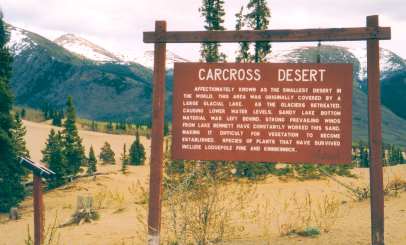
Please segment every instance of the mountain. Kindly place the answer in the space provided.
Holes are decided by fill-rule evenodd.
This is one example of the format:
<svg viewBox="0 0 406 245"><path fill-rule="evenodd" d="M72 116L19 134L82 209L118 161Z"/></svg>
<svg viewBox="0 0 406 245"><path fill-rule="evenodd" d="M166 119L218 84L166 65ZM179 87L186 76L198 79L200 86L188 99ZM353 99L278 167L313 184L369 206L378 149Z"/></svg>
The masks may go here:
<svg viewBox="0 0 406 245"><path fill-rule="evenodd" d="M79 58L91 60L100 63L135 63L140 64L149 69L153 69L154 59L154 51L152 50L144 52L143 56L136 56L125 54L115 54L107 50L102 47L87 40L79 36L72 34L66 34L61 36L54 40L54 43L58 44L72 53L77 55ZM175 62L189 62L185 59L168 50L167 49L166 56L166 68L169 70L173 68Z"/></svg>
<svg viewBox="0 0 406 245"><path fill-rule="evenodd" d="M81 37L77 36L73 34L66 34L61 36L54 40L54 44L55 43L59 45L80 57L91 60L101 62L121 62L122 60L117 56L105 49Z"/></svg>
<svg viewBox="0 0 406 245"><path fill-rule="evenodd" d="M11 85L15 95L16 104L37 108L47 105L54 107L64 106L67 96L72 95L79 116L91 119L102 120L119 120L146 121L150 120L152 96L152 87L151 83L152 71L136 63L127 64L95 62L73 53L53 42L32 32L8 25L11 36L11 40L8 45L14 57L13 68L13 76L11 80Z"/></svg>
<svg viewBox="0 0 406 245"><path fill-rule="evenodd" d="M143 56L139 57L136 57L133 61L142 65L148 68L153 69L154 59L154 51L146 51ZM175 61L176 62L187 62L189 61L179 56L168 50L166 52L166 70L173 69Z"/></svg>
<svg viewBox="0 0 406 245"><path fill-rule="evenodd" d="M83 39L72 35L65 35L53 42L32 32L8 25L12 38L8 45L14 57L13 74L11 84L16 97L17 104L36 108L46 105L51 105L57 107L63 106L68 95L72 95L79 116L91 119L102 120L129 120L139 122L145 122L151 120L152 88L152 71L148 67L152 67L153 55L152 51L145 52L144 56L134 60L142 63L124 61L125 59ZM365 92L365 62L362 58L361 50L352 50L344 47L332 46L321 46L320 49L313 47L304 47L273 52L269 60L276 62L315 62L318 52L323 63L352 63L354 68L353 111L353 140L367 140L367 96ZM381 50L382 57L382 94L383 100L389 107L382 106L384 142L400 144L406 147L406 121L392 112L405 113L404 109L406 70L402 68L404 61L390 51ZM166 117L171 118L171 103L173 76L173 70L170 69L174 62L183 62L187 61L168 51L167 65L169 69L167 73L167 100ZM86 46L87 48L71 48L75 46L80 47Z"/></svg>
<svg viewBox="0 0 406 245"><path fill-rule="evenodd" d="M320 53L321 63L349 63L353 64L354 72L354 79L356 82L356 86L360 88L367 95L367 60L365 48L349 48L337 46L324 45L319 48L306 46L292 49L274 51L268 58L269 61L274 62L299 63L306 62L314 63L317 59L317 55ZM381 95L382 103L397 115L406 120L406 111L404 105L406 105L406 61L388 49L380 48L380 55L381 89Z"/></svg>

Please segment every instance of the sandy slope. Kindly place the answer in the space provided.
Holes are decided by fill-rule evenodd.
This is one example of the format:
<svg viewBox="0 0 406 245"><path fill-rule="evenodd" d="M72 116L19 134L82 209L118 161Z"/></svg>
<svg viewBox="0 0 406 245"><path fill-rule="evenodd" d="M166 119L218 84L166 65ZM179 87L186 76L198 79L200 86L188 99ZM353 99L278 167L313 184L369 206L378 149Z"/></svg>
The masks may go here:
<svg viewBox="0 0 406 245"><path fill-rule="evenodd" d="M97 156L100 152L100 149L106 141L109 142L116 156L116 160L119 160L120 155L123 149L123 145L126 144L128 150L135 138L134 136L126 135L115 135L96 132L89 131L79 130L79 134L82 139L87 153L91 145L92 145ZM27 128L27 133L25 139L26 139L27 147L30 151L31 157L34 161L40 161L42 157L41 149L43 150L50 131L53 127L56 130L61 130L61 128L51 126L46 124L38 123L27 121L22 121ZM141 141L145 146L148 157L149 155L149 141L147 141L145 137L141 137Z"/></svg>
<svg viewBox="0 0 406 245"><path fill-rule="evenodd" d="M245 230L243 235L244 241L230 241L224 244L243 245L251 244L256 245L266 244L289 245L365 245L370 244L370 216L369 201L355 202L348 197L348 193L344 187L329 179L305 181L290 180L282 181L275 177L270 177L257 185L254 197L247 208L259 214L256 219L244 221ZM101 202L100 219L93 223L66 227L57 229L62 244L73 245L88 245L143 244L138 236L145 231L145 225L139 222L138 217L145 220L146 206L139 203L137 192L142 188L146 188L149 170L148 166L130 167L129 174L124 175L119 171L120 165L114 166L99 166L99 171L107 174L99 176L94 180L90 178L83 178L65 187L48 192L45 196L46 214L46 219L48 226L57 216L57 224L62 224L68 220L71 214L75 211L77 195L91 195ZM278 233L275 223L276 216L264 214L260 206L267 202L275 208L296 194L299 199L303 199L307 193L311 194L315 201L320 200L323 195L330 195L341 201L340 214L331 230L315 238L293 237L281 237ZM406 245L406 191L398 197L387 197L385 202L386 244L393 245ZM16 245L23 244L26 237L28 224L32 232L32 198L27 198L21 205L23 219L16 221L8 221L5 215L0 215L0 245ZM118 155L124 142L128 144L134 139L130 136L119 136L83 131L79 132L87 149L92 143L97 151L105 140L109 141ZM27 142L33 158L37 160L41 158L40 151L47 136L50 126L28 122L24 122L28 129ZM367 169L356 169L355 173L360 177L357 179L340 177L339 180L353 186L361 186L368 182L369 175ZM385 183L396 175L406 179L406 165L385 168ZM148 142L142 139L147 145Z"/></svg>

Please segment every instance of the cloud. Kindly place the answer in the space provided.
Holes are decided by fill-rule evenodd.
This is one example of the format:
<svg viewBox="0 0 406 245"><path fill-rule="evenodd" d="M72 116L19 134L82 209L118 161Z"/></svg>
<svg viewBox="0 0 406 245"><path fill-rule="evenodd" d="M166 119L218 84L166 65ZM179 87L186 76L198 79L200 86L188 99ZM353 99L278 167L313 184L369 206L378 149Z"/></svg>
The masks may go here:
<svg viewBox="0 0 406 245"><path fill-rule="evenodd" d="M142 31L153 30L155 20L168 20L168 30L203 30L203 21L198 10L202 0L68 0L0 0L0 5L5 13L6 20L27 29L35 31L52 39L63 33L75 33L114 51L143 53L144 49L152 49L151 45L142 44ZM311 1L299 0L267 0L272 11L271 25L272 29L291 28L307 28L361 26L365 26L365 16L380 13L382 25L393 26L393 42L386 42L383 44L406 57L406 51L400 44L406 40L406 35L403 31L406 21L406 16L403 12L406 8L406 0L344 0L338 1L316 0ZM235 14L243 4L246 4L247 0L225 0L226 13L225 24L228 29L233 29L235 24ZM198 55L199 45L170 45L180 54L190 58ZM234 46L232 45L224 48L230 53Z"/></svg>

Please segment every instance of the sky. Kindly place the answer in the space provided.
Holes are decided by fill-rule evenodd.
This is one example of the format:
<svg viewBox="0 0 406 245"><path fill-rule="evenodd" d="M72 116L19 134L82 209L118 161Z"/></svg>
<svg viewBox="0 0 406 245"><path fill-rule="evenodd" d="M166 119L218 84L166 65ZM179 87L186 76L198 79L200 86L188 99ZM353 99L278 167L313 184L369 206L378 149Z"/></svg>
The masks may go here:
<svg viewBox="0 0 406 245"><path fill-rule="evenodd" d="M142 32L147 31L153 31L155 20L166 20L168 31L186 31L203 30L203 19L198 11L203 0L0 0L0 7L4 13L6 21L18 27L35 32L52 40L65 33L72 33L83 37L109 50L131 56L141 56L145 51L154 49L152 44L144 44L142 40ZM390 26L392 30L392 41L381 41L381 47L388 48L406 59L406 0L341 0L337 1L319 0L308 1L304 0L267 0L268 4L271 10L270 29L330 28L335 27L364 27L367 15L380 14L380 26ZM226 13L224 26L229 30L235 29L235 14L249 0L225 0L225 7ZM168 49L185 58L192 60L198 60L200 46L196 44L168 44ZM236 44L222 44L222 51L230 56L234 55L237 48ZM342 42L333 44L355 47L365 47L365 42ZM302 44L284 44L274 43L272 49L283 49ZM307 43L304 45L318 45L315 43Z"/></svg>

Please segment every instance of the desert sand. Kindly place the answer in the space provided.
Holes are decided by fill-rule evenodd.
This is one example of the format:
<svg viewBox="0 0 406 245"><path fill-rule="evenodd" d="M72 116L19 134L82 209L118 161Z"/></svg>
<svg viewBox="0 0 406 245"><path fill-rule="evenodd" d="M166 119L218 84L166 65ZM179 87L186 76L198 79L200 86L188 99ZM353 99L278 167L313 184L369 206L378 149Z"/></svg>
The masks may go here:
<svg viewBox="0 0 406 245"><path fill-rule="evenodd" d="M243 222L244 230L238 235L238 239L227 241L222 244L246 245L250 244L305 245L365 245L370 244L370 200L354 201L344 187L331 179L301 181L293 179L283 180L272 176L256 184L255 193L247 208L259 213L256 219L241 221L237 220L234 222ZM146 228L140 218L145 218L146 212L146 204L139 201L138 194L141 188L147 188L149 170L149 166L129 166L129 173L125 175L120 172L120 164L113 166L98 166L98 171L105 174L95 178L89 177L81 178L63 187L45 193L46 219L47 228L55 219L57 226L68 221L75 209L77 196L92 195L95 199L95 205L99 206L100 219L91 223L69 226L56 229L61 244L74 245L85 245L146 244L141 240ZM275 218L286 215L282 213L284 201L296 196L299 201L310 195L316 203L325 196L333 197L340 202L340 211L329 231L315 237L281 236L276 225ZM387 245L406 245L406 191L397 196L386 196L385 201L385 239ZM9 221L6 215L0 215L0 245L22 245L27 237L27 227L29 226L32 234L33 224L32 198L28 197L21 205L22 219L15 221ZM113 135L84 131L79 131L87 151L92 144L97 154L104 141L109 141L118 159L124 142L128 145L133 141L134 136L118 135ZM23 122L27 127L27 145L34 160L40 160L43 147L51 126L29 122ZM368 183L369 174L367 169L355 169L354 172L359 178L337 177L340 181L352 186L363 186ZM406 165L385 168L385 184L395 177L406 178ZM273 214L267 215L264 209L265 202ZM149 153L149 140L141 139Z"/></svg>

